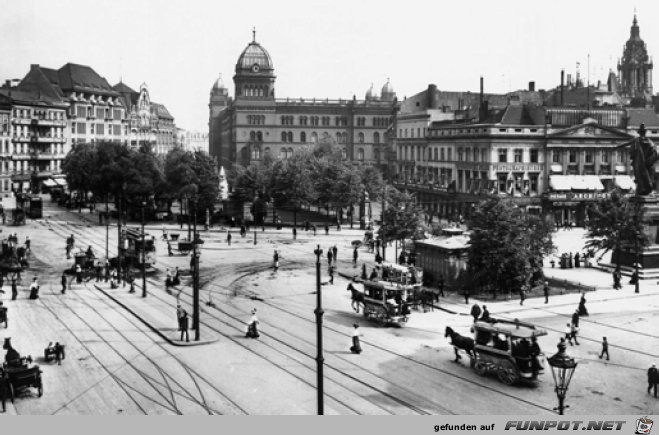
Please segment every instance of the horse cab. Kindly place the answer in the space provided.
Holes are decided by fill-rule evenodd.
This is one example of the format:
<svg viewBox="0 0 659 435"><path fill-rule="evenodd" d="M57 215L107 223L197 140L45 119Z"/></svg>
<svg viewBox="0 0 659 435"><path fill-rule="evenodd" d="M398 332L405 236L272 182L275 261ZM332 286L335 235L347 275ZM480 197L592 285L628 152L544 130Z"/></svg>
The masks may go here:
<svg viewBox="0 0 659 435"><path fill-rule="evenodd" d="M510 386L519 381L535 382L539 374L543 373L542 354L536 340L540 336L548 335L546 331L535 327L534 325L517 321L509 321L494 319L490 321L476 321L472 327L474 334L474 347L472 361L472 367L479 375L496 374L500 381Z"/></svg>
<svg viewBox="0 0 659 435"><path fill-rule="evenodd" d="M363 300L365 317L387 323L395 323L400 324L408 321L409 311L409 307L407 302L410 286L381 281L364 281L364 296Z"/></svg>

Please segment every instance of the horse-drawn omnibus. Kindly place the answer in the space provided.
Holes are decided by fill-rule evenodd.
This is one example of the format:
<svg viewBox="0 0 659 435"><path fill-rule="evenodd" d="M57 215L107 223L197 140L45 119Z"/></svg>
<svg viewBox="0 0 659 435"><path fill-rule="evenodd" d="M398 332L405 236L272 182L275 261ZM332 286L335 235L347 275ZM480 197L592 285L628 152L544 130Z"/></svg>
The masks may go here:
<svg viewBox="0 0 659 435"><path fill-rule="evenodd" d="M380 280L412 287L412 291L421 287L423 279L423 269L414 266L402 265L384 262L380 266L381 271L379 275Z"/></svg>
<svg viewBox="0 0 659 435"><path fill-rule="evenodd" d="M461 358L457 349L464 349L470 357L472 369L480 375L496 374L499 380L507 385L511 385L519 381L533 382L537 381L538 375L543 373L542 353L537 342L537 337L548 335L545 330L537 328L533 325L515 320L511 321L496 319L491 319L487 321L478 321L473 324L472 329L475 338L464 337L447 327L445 336L450 336L455 350L456 362Z"/></svg>
<svg viewBox="0 0 659 435"><path fill-rule="evenodd" d="M124 264L132 265L140 269L144 267L147 269L152 268L156 262L156 250L154 238L147 233L145 233L143 243L141 230L136 228L129 228L127 227L125 231L125 249L124 256L126 263ZM143 256L142 250L143 245L145 251Z"/></svg>
<svg viewBox="0 0 659 435"><path fill-rule="evenodd" d="M410 286L382 281L364 281L363 303L364 307L363 311L366 318L372 319L386 323L395 323L400 324L406 322L410 313L408 302L408 293L411 289Z"/></svg>

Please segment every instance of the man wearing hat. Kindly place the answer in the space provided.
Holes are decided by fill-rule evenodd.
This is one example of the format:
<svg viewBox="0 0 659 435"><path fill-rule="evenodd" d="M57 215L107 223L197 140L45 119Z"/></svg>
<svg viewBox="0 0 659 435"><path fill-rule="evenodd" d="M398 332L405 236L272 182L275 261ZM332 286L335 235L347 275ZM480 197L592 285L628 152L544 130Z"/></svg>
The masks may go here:
<svg viewBox="0 0 659 435"><path fill-rule="evenodd" d="M257 310L255 307L251 312L252 316L248 325L247 334L246 332L246 337L251 338L258 338L260 335L258 331L258 327L259 321L256 314Z"/></svg>
<svg viewBox="0 0 659 435"><path fill-rule="evenodd" d="M362 335L359 329L359 324L355 323L354 325L353 323L352 342L353 344L350 349L351 353L359 354L363 351L360 345L360 338L358 338Z"/></svg>
<svg viewBox="0 0 659 435"><path fill-rule="evenodd" d="M549 286L547 281L545 281L543 287L543 291L545 299L545 304L549 303L548 302L549 296Z"/></svg>
<svg viewBox="0 0 659 435"><path fill-rule="evenodd" d="M648 394L651 394L651 390L654 389L654 397L657 398L657 386L659 382L659 372L657 369L655 364L651 364L653 365L648 369L647 375L648 373Z"/></svg>
<svg viewBox="0 0 659 435"><path fill-rule="evenodd" d="M3 302L1 300L0 302L0 323L4 323L5 328L8 328L8 322L7 313L8 309L7 308L3 306Z"/></svg>

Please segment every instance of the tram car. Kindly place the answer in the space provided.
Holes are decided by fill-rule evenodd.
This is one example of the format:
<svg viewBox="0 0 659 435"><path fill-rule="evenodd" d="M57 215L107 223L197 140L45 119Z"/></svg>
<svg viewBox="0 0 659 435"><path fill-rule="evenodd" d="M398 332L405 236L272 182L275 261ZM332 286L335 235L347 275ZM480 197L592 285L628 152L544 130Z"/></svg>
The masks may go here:
<svg viewBox="0 0 659 435"><path fill-rule="evenodd" d="M142 255L142 248L143 244L142 239L142 233L140 229L136 228L126 228L125 233L125 239L124 243L125 249L125 256L127 264L140 268L144 267L147 269L154 267L156 263L156 255L155 238L147 233L144 234L145 242L145 256Z"/></svg>
<svg viewBox="0 0 659 435"><path fill-rule="evenodd" d="M379 266L380 268L379 278L380 280L398 284L405 286L409 286L415 291L421 287L423 280L423 270L417 267L408 265L402 265L384 262Z"/></svg>
<svg viewBox="0 0 659 435"><path fill-rule="evenodd" d="M501 382L510 386L520 381L534 383L543 372L543 361L544 355L540 350L536 338L548 334L545 330L537 328L531 324L514 321L492 319L488 321L476 321L472 327L474 334L474 346L471 364L475 372L480 375L495 374Z"/></svg>
<svg viewBox="0 0 659 435"><path fill-rule="evenodd" d="M366 318L386 323L400 324L407 322L410 312L407 300L412 287L408 286L384 281L365 281L363 284L364 288L363 299L363 313Z"/></svg>

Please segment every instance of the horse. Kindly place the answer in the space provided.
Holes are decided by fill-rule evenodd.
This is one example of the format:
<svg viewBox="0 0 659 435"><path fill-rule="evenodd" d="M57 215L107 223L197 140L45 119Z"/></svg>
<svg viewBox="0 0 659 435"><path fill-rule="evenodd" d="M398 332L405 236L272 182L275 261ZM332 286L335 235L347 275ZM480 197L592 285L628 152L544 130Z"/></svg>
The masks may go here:
<svg viewBox="0 0 659 435"><path fill-rule="evenodd" d="M455 362L457 362L462 358L459 354L459 349L465 350L468 355L473 359L474 340L471 338L462 336L454 331L451 327L447 326L445 330L445 337L451 337L451 343L454 347L456 357Z"/></svg>
<svg viewBox="0 0 659 435"><path fill-rule="evenodd" d="M360 302L363 306L364 304L364 294L353 287L352 283L348 283L347 291L351 291L351 305L353 309L356 313L359 313L359 306Z"/></svg>
<svg viewBox="0 0 659 435"><path fill-rule="evenodd" d="M413 295L414 305L416 305L420 302L423 308L424 312L426 312L426 307L430 307L431 311L434 311L434 304L436 297L435 293L433 291L424 289L414 289Z"/></svg>

